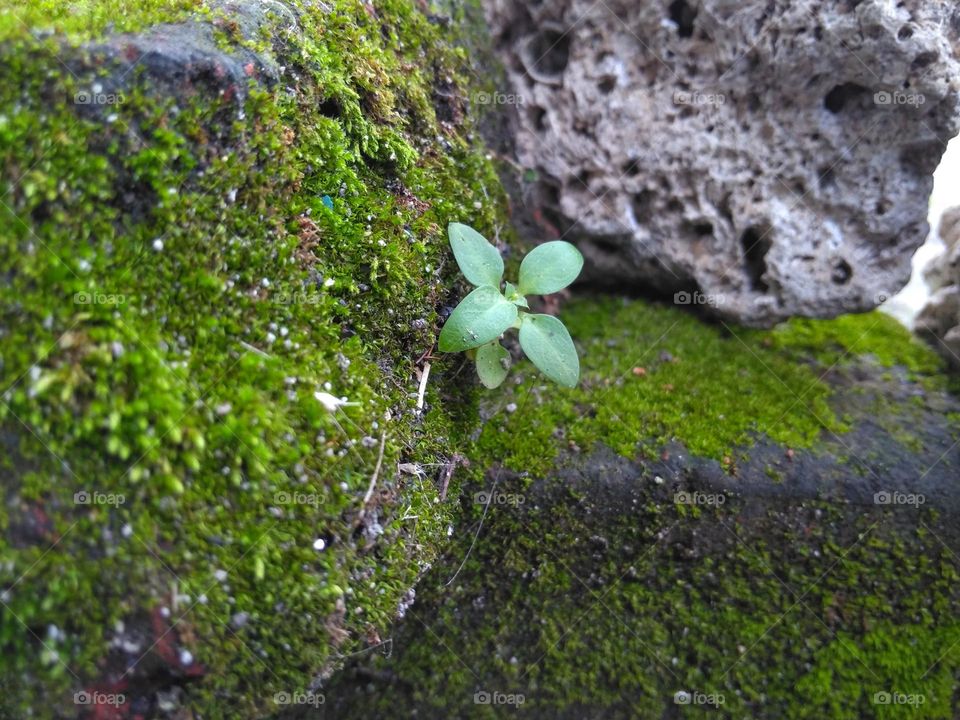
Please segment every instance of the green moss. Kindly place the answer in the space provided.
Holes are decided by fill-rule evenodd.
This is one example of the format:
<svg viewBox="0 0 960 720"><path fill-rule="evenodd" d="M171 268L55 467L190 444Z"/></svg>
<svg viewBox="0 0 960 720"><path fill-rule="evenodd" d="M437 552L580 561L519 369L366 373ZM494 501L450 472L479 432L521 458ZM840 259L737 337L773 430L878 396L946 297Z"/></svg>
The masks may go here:
<svg viewBox="0 0 960 720"><path fill-rule="evenodd" d="M680 442L694 455L716 458L734 471L739 448L748 447L760 435L791 448L810 448L823 431L842 434L847 424L829 404L833 391L826 377L830 372L864 360L907 369L910 379L929 387L944 388L943 362L896 321L879 312L824 321L797 319L765 332L724 324L710 325L681 310L639 300L579 297L563 307L560 315L569 328L581 353L582 383L571 391L547 383L525 360L512 373L514 384L484 401L490 416L472 455L491 459L517 471L539 476L549 471L559 451L571 449L588 450L600 440L626 457L657 454L670 442ZM916 441L902 428L896 429L905 440Z"/></svg>
<svg viewBox="0 0 960 720"><path fill-rule="evenodd" d="M587 450L600 440L627 457L659 451L669 441L681 441L693 454L722 459L760 433L791 447L809 446L823 428L840 431L843 425L828 405L829 388L808 365L799 364L769 341L772 334L724 326L709 326L686 312L641 301L581 298L566 305L560 314L581 350L582 382L577 389L567 390L545 383L526 362L513 373L524 380L488 402L496 417L486 425L476 454L496 458L515 470L540 475L550 468L557 451L572 446ZM510 402L518 406L514 414L503 411Z"/></svg>
<svg viewBox="0 0 960 720"><path fill-rule="evenodd" d="M501 716L503 708L473 704L477 691L522 694L526 701L517 714L530 717L575 717L597 715L614 718L704 717L719 710L707 704L678 705L674 698L679 691L723 698L719 713L731 717L837 718L894 717L951 718L960 659L949 650L960 638L955 566L949 548L928 542L924 529L904 530L890 514L852 512L832 504L782 505L768 509L730 499L722 509L702 508L695 518L647 485L615 502L569 494L552 484L549 500L537 495L535 511L500 506L487 513L483 540L475 546L453 585L447 585L471 541L468 536L446 564L425 579L414 617L396 638L397 656L370 660L367 677L394 677L393 683L371 686L344 676L327 691L328 701L344 719L411 710L481 718ZM878 692L922 696L922 706L888 706L876 700ZM932 514L924 514L925 528L937 523ZM600 484L618 487L616 474Z"/></svg>
<svg viewBox="0 0 960 720"><path fill-rule="evenodd" d="M298 690L394 618L399 601L437 553L451 514L432 482L397 474L397 463L442 464L467 429L469 392L445 407L447 361L435 362L424 414L415 409L420 357L434 345L439 309L453 285L444 229L453 218L489 231L505 208L495 174L453 98L437 117L435 83L465 88L462 59L447 33L403 0L378 3L375 11L357 0L301 4L298 31L277 20L257 38L242 38L221 24L223 46L270 47L288 67L277 88L252 84L241 110L234 95L156 95L141 68L129 74L124 103L91 113L74 105L74 96L112 68L83 69L85 53L66 46L101 33L184 19L197 2L144 3L126 15L114 2L88 3L72 15L59 3L6 3L0 35L6 69L0 84L0 165L4 179L0 221L0 432L12 451L3 458L0 574L7 611L0 622L1 674L17 681L2 703L17 716L47 717L79 687L95 685L126 662L107 646L119 621L142 631L142 651L186 648L203 678L190 684L188 701L206 717L252 717L272 710L274 692ZM124 499L118 506L76 504L73 495L83 491ZM313 396L320 390L355 402L331 415ZM237 612L251 617L241 630L226 625ZM362 504L377 466L381 467L370 503ZM39 40L29 31L52 28L59 34ZM68 73L50 51L77 62Z"/></svg>
<svg viewBox="0 0 960 720"><path fill-rule="evenodd" d="M942 384L944 365L943 360L915 337L894 318L880 311L865 314L842 316L831 320L796 319L781 326L772 335L774 346L786 350L795 350L805 355L812 355L823 367L828 368L849 358L868 354L885 367L902 366L915 376L935 378Z"/></svg>
<svg viewBox="0 0 960 720"><path fill-rule="evenodd" d="M520 382L482 401L487 418L469 455L478 471L467 488L456 544L421 583L412 617L396 631L394 657L364 660L363 674L342 674L327 691L329 708L343 718L412 713L484 718L503 716L503 706L474 704L477 691L524 695L518 716L641 718L682 717L886 718L898 717L949 718L955 716L960 633L955 521L928 510L891 510L833 502L790 499L799 486L769 497L737 497L734 476L720 506L678 504L674 493L702 480L693 461L663 472L655 459L635 465L594 448L605 444L627 459L657 457L668 441L679 440L692 455L728 459L721 465L736 477L737 459L761 438L818 453L821 438L844 434L846 423L881 422L870 410L871 394L884 391L892 420L925 410L926 423L942 398L941 362L886 316L870 314L827 321L796 320L767 332L704 323L672 308L640 301L579 297L560 310L582 354L583 383L571 392L544 383L525 362L516 372ZM723 698L723 707L675 703L679 691ZM782 483L778 467L766 465L743 482ZM494 483L499 500L488 505L471 494ZM826 460L804 480L821 482L835 473ZM903 701L922 697L921 705L883 704L889 692ZM840 464L855 487L863 468ZM917 440L901 427L901 440Z"/></svg>
<svg viewBox="0 0 960 720"><path fill-rule="evenodd" d="M81 41L99 38L105 31L126 32L136 32L146 27L163 22L174 22L186 19L193 13L203 10L205 4L204 0L138 0L135 4L125 0L97 0L93 2L78 2L66 3L55 0L34 0L28 3L21 3L5 0L0 9L0 41L21 38L25 33L34 31L53 32L65 35L76 41Z"/></svg>

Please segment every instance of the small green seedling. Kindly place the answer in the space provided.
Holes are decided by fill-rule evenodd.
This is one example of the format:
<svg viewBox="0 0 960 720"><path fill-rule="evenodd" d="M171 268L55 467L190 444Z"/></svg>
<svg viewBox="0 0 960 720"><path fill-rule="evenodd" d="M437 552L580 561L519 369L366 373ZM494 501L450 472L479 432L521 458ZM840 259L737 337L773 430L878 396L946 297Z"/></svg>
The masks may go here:
<svg viewBox="0 0 960 720"><path fill-rule="evenodd" d="M488 388L498 387L506 379L511 355L499 342L501 335L511 328L518 328L520 345L527 356L547 377L563 386L575 387L579 379L579 358L566 327L554 316L529 313L526 295L544 295L560 291L576 279L583 267L583 256L572 244L562 241L552 241L536 247L522 261L517 285L506 282L502 291L504 263L497 249L475 230L463 224L451 223L448 232L453 253L464 276L476 289L466 296L447 319L439 338L439 349L443 352L475 351L475 360L480 381Z"/></svg>

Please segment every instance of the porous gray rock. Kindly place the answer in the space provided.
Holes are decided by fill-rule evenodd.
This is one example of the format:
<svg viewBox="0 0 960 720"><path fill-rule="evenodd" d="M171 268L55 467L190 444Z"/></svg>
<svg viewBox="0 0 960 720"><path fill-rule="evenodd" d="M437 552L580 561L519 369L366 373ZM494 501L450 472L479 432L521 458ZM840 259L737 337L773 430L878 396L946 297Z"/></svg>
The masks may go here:
<svg viewBox="0 0 960 720"><path fill-rule="evenodd" d="M960 206L950 208L944 212L938 223L937 234L945 249L944 253L932 259L924 271L924 276L932 291L936 291L946 286L960 282Z"/></svg>
<svg viewBox="0 0 960 720"><path fill-rule="evenodd" d="M916 331L930 342L956 368L960 368L960 206L947 210L941 218L938 227L938 234L945 247L945 252L933 259L925 270L925 277L932 290L931 298L919 315L915 324Z"/></svg>
<svg viewBox="0 0 960 720"><path fill-rule="evenodd" d="M537 171L527 199L544 232L576 242L589 260L585 279L677 296L676 302L704 304L714 314L752 325L768 325L793 315L827 316L873 308L908 282L911 255L928 234L926 215L933 173L948 139L958 132L960 9L952 3L867 1L821 3L810 0L625 0L487 1L487 14L513 87L504 90L504 101L517 101L516 153L521 166Z"/></svg>

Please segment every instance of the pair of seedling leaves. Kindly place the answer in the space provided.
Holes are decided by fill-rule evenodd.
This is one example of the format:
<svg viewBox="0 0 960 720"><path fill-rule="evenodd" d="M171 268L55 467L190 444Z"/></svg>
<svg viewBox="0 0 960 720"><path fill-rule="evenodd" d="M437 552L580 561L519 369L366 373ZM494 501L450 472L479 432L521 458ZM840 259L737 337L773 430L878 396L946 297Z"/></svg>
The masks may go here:
<svg viewBox="0 0 960 720"><path fill-rule="evenodd" d="M450 244L462 273L476 288L462 300L445 323L439 338L439 350L445 352L476 351L475 360L480 381L488 388L495 388L505 380L509 368L510 354L499 342L500 336L509 329L518 328L521 349L545 376L563 386L575 387L579 379L579 361L576 349L565 326L552 315L528 313L527 295L545 295L560 291L575 280L583 267L583 257L572 244L562 241L552 241L536 247L522 260L517 286L506 281L502 291L504 264L499 251L475 230L463 224L451 223L448 230Z"/></svg>

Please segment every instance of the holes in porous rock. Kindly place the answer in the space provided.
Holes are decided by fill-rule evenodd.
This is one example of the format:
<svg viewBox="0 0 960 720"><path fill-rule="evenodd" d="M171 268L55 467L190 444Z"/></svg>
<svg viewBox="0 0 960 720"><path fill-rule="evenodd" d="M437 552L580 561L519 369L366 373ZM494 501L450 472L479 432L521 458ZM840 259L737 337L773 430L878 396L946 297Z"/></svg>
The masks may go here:
<svg viewBox="0 0 960 720"><path fill-rule="evenodd" d="M532 106L529 111L530 122L536 131L541 132L546 131L546 111L544 108L537 106Z"/></svg>
<svg viewBox="0 0 960 720"><path fill-rule="evenodd" d="M884 201L878 201L875 207L876 214L881 216L886 214L889 209L887 205Z"/></svg>
<svg viewBox="0 0 960 720"><path fill-rule="evenodd" d="M681 202L675 198L674 198L667 202L667 211L673 213L679 213L683 211L683 206Z"/></svg>
<svg viewBox="0 0 960 720"><path fill-rule="evenodd" d="M824 97L824 105L828 111L835 114L839 113L849 104L856 101L868 92L867 88L855 83L846 83L836 86Z"/></svg>
<svg viewBox="0 0 960 720"><path fill-rule="evenodd" d="M844 260L840 260L834 264L831 276L831 280L838 285L844 285L848 283L852 275L852 267Z"/></svg>
<svg viewBox="0 0 960 720"><path fill-rule="evenodd" d="M654 193L649 190L644 190L632 196L632 208L635 220L643 221L650 216L654 198Z"/></svg>
<svg viewBox="0 0 960 720"><path fill-rule="evenodd" d="M575 176L575 180L571 187L575 191L590 191L590 184L593 174L589 170L581 169Z"/></svg>
<svg viewBox="0 0 960 720"><path fill-rule="evenodd" d="M610 94L616 87L616 78L612 76L608 76L601 79L598 85L600 92L605 95Z"/></svg>
<svg viewBox="0 0 960 720"><path fill-rule="evenodd" d="M697 14L696 8L691 7L689 3L685 0L674 0L669 7L670 19L677 25L679 37L688 38L693 35L695 18Z"/></svg>
<svg viewBox="0 0 960 720"><path fill-rule="evenodd" d="M770 288L764 278L767 271L766 256L771 247L771 241L768 234L755 227L750 227L741 235L740 242L743 253L746 274L752 290L764 293Z"/></svg>
<svg viewBox="0 0 960 720"><path fill-rule="evenodd" d="M536 79L546 78L559 79L569 63L570 37L568 33L556 27L545 28L534 36L526 45L527 61L527 68Z"/></svg>
<svg viewBox="0 0 960 720"><path fill-rule="evenodd" d="M700 221L693 224L692 228L695 234L699 237L704 237L712 235L714 231L714 225L708 221Z"/></svg>
<svg viewBox="0 0 960 720"><path fill-rule="evenodd" d="M923 52L916 56L911 65L912 69L920 69L926 67L936 61L938 57L938 53L931 51Z"/></svg>
<svg viewBox="0 0 960 720"><path fill-rule="evenodd" d="M834 171L832 167L825 168L818 169L818 182L821 189L826 189L836 187L836 179Z"/></svg>
<svg viewBox="0 0 960 720"><path fill-rule="evenodd" d="M598 237L592 237L589 241L600 253L615 256L620 256L623 251L623 247L612 238Z"/></svg>
<svg viewBox="0 0 960 720"><path fill-rule="evenodd" d="M733 215L731 207L731 194L726 194L719 204L718 209L722 217L726 219L729 222L733 223Z"/></svg>
<svg viewBox="0 0 960 720"><path fill-rule="evenodd" d="M909 25L903 25L899 30L897 35L898 39L902 41L908 39L912 37L914 33L913 28Z"/></svg>
<svg viewBox="0 0 960 720"><path fill-rule="evenodd" d="M641 162L639 158L633 159L624 164L622 168L622 175L628 177L635 177L639 175L641 171Z"/></svg>

